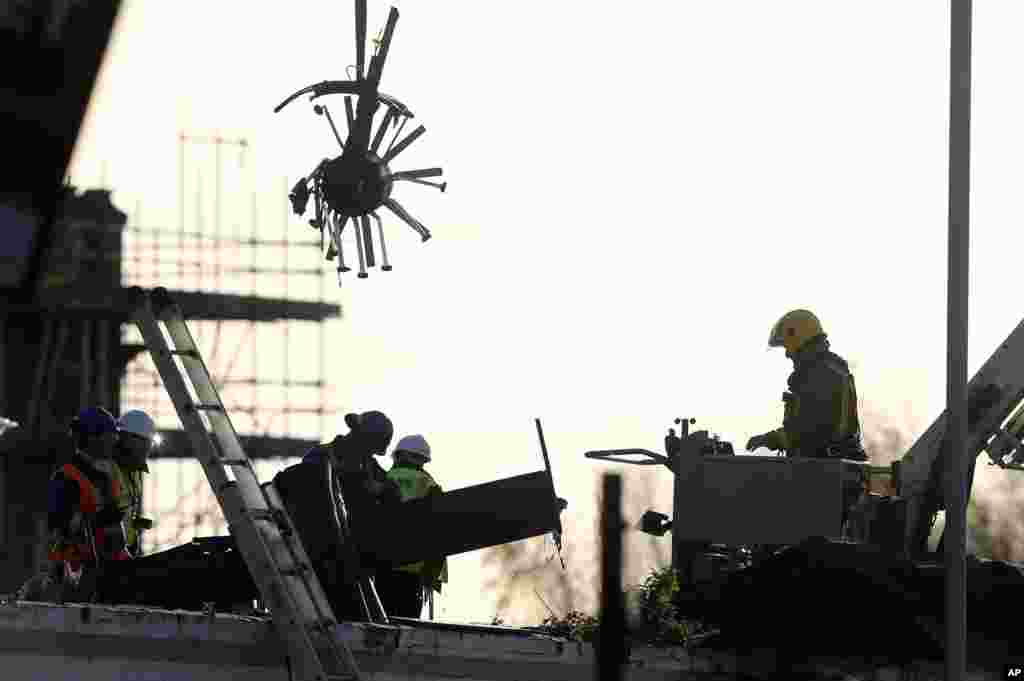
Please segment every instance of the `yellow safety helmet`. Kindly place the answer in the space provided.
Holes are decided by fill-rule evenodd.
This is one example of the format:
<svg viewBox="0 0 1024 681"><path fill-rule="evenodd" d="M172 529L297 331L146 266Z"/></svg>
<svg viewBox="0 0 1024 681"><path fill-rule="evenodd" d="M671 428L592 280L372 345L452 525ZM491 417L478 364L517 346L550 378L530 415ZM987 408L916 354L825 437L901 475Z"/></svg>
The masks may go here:
<svg viewBox="0 0 1024 681"><path fill-rule="evenodd" d="M788 355L796 352L810 339L824 333L821 323L812 312L802 309L796 309L788 312L779 319L772 328L769 339L769 347L784 347Z"/></svg>

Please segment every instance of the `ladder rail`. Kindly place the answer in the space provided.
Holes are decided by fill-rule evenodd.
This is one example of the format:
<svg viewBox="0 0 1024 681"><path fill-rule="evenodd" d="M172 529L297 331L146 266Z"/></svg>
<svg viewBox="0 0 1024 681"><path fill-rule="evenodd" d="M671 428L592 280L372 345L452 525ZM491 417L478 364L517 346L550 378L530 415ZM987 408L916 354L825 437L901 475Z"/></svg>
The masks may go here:
<svg viewBox="0 0 1024 681"><path fill-rule="evenodd" d="M333 627L337 624L337 620L330 606L329 601L318 578L313 574L311 579L301 581L306 589L323 632L336 655L344 659L351 668L355 668L356 664L353 653L347 646L341 646L334 635ZM279 493L272 482L268 482L263 486L266 497L273 507L280 510L281 516L289 534L294 537L299 538L296 529L287 512ZM300 541L288 542L288 547L291 552L296 563L309 566L312 572L312 564L304 547Z"/></svg>
<svg viewBox="0 0 1024 681"><path fill-rule="evenodd" d="M353 535L351 528L350 514L341 489L341 483L334 466L330 461L325 460L323 465L326 469L328 485L333 499L333 520L338 531L343 539L347 554L346 558L351 569L360 569L358 557L355 553ZM377 624L389 624L390 622L379 598L373 578L360 576L355 583L360 602L370 621Z"/></svg>
<svg viewBox="0 0 1024 681"><path fill-rule="evenodd" d="M181 358L181 364L187 372L200 402L212 409L205 414L211 422L222 421L223 432L231 434L226 443L218 438L218 443L237 451L232 458L245 457L232 423L229 418L196 343L185 323L179 307L167 296L161 303L163 308L158 311L158 318L164 323L176 350L175 355ZM253 469L250 467L234 476L240 488L249 491L249 487L260 490L265 507L277 513L286 525L284 535L298 537L278 494L271 484L260 484ZM308 593L310 601L320 621L334 620L333 613L325 613L321 605L327 602L320 584L302 580ZM287 558L295 565L310 564L302 543L285 541L284 546L288 553ZM215 432L221 432L216 429L216 423L211 423ZM244 481L246 488L241 487Z"/></svg>
<svg viewBox="0 0 1024 681"><path fill-rule="evenodd" d="M164 289L156 289L150 297L140 290L135 319L179 416L241 552L270 610L281 636L300 657L304 676L311 678L361 678L353 653L335 634L336 618L289 516L271 482L261 486L251 461L244 451L197 346L178 307ZM342 670L341 674L329 674L321 654L325 638L332 662Z"/></svg>

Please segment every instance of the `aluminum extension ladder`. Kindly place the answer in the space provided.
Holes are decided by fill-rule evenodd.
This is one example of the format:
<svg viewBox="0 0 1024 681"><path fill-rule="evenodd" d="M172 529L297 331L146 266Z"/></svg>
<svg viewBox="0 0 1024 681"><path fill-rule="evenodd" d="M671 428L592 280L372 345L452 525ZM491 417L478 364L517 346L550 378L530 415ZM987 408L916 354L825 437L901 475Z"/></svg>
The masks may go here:
<svg viewBox="0 0 1024 681"><path fill-rule="evenodd" d="M336 618L278 493L272 483L260 484L252 463L244 451L207 368L178 307L164 288L156 288L150 295L139 288L134 318L228 523L229 528L271 614L276 627L290 655L293 677L298 681L362 681L355 659L347 644L335 636Z"/></svg>

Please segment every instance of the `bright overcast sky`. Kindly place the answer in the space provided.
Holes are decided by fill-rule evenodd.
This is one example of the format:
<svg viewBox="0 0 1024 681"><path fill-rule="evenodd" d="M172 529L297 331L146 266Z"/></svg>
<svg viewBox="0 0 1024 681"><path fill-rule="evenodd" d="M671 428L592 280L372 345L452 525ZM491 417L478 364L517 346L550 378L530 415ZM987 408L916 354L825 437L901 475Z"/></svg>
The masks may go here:
<svg viewBox="0 0 1024 681"><path fill-rule="evenodd" d="M795 306L817 311L836 349L856 366L866 431L893 425L916 437L941 410L945 400L948 4L922 1L843 3L808 1L652 2L629 3L404 1L381 88L409 105L428 132L392 165L397 169L444 166L448 192L403 183L394 195L435 234L426 245L394 217L385 218L393 269L330 292L346 314L332 329L334 390L344 409L386 409L400 432L424 432L437 452L432 470L448 489L533 470L541 464L531 418L543 418L559 493L570 500L567 523L584 537L593 523L592 476L608 468L581 459L588 448L658 447L673 417L688 416L737 444L778 424L789 361L765 346L774 319ZM126 2L78 148L71 178L87 186L103 178L125 210L142 204L150 224L177 220L177 131L245 137L253 144L248 183L262 192L258 211L276 221L285 212L285 188L338 148L326 124L303 98L276 116L271 109L293 91L322 79L342 79L354 56L351 2ZM1024 100L1019 89L1024 6L1007 2L975 2L970 367L971 374L1022 319L1015 288L1021 247ZM494 614L494 599L480 598L478 555L456 557L444 603L448 617L484 619ZM388 5L370 0L369 34L383 27ZM670 511L668 472L647 504ZM308 239L312 230L293 217L293 234ZM342 121L341 97L325 100Z"/></svg>

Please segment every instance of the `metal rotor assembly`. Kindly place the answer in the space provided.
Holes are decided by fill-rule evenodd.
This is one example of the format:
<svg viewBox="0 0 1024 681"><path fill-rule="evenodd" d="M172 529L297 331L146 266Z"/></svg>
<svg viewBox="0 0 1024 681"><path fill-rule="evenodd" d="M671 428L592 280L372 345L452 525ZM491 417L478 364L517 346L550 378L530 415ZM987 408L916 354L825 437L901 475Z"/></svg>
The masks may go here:
<svg viewBox="0 0 1024 681"><path fill-rule="evenodd" d="M352 270L344 261L342 238L348 225L352 225L360 279L368 276L368 269L377 265L371 220L375 223L380 253L380 266L385 272L392 269L387 254L382 221L377 211L385 207L409 226L425 241L431 237L429 230L407 211L392 195L395 182L405 181L432 186L444 192L447 183L434 183L426 179L443 175L441 167L393 172L390 163L426 131L422 124L399 140L405 126L415 116L402 102L379 91L381 76L399 14L393 6L367 67L366 60L367 0L355 0L356 59L354 80L328 80L308 86L291 95L274 109L275 114L296 99L308 93L310 102L326 95L343 94L348 135L344 142L326 105L318 103L313 105L314 113L325 117L341 150L340 155L322 160L312 172L294 185L289 195L295 215L304 215L312 197L315 213L309 224L320 231L322 244L326 241L326 260L336 260L340 286L342 273ZM374 116L383 105L385 112L374 132ZM393 133L386 149L381 147L389 132Z"/></svg>

